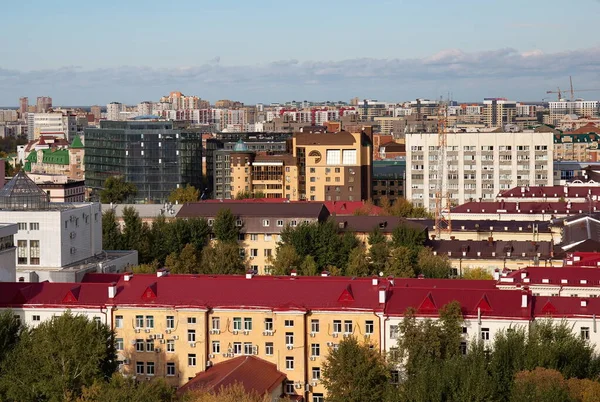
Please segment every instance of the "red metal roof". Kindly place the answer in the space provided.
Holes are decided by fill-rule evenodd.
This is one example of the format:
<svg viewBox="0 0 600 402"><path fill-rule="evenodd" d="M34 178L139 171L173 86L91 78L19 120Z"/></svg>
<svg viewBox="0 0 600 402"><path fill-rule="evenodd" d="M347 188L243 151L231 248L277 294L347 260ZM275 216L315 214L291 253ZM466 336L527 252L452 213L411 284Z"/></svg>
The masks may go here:
<svg viewBox="0 0 600 402"><path fill-rule="evenodd" d="M368 215L380 215L383 213L383 209L380 207L372 205L366 205L361 201L325 201L323 203L329 211L331 215L353 215L356 211L364 208L368 208Z"/></svg>
<svg viewBox="0 0 600 402"><path fill-rule="evenodd" d="M42 305L46 307L57 306L72 308L101 307L105 305L108 297L108 284L102 283L52 283L48 282L34 283L16 282L18 283L0 283L0 306L7 307L25 305Z"/></svg>
<svg viewBox="0 0 600 402"><path fill-rule="evenodd" d="M595 195L600 195L600 186L593 186L541 186L531 187L527 186L511 188L502 192L498 195L499 198L506 197L535 198L534 197L540 198L547 197L559 198L561 197L570 198L586 198L588 194Z"/></svg>
<svg viewBox="0 0 600 402"><path fill-rule="evenodd" d="M222 388L226 388L234 385L238 383L242 385L247 393L255 393L259 395L270 394L287 379L285 374L277 370L277 366L274 364L253 356L240 356L214 365L205 371L199 373L192 379L180 388L177 392L180 395L192 390L203 389L209 391L214 391L218 393Z"/></svg>
<svg viewBox="0 0 600 402"><path fill-rule="evenodd" d="M600 298L562 297L547 297L537 296L534 301L534 305L533 309L535 317L540 318L549 317L558 318L562 318L586 316L589 317L600 313Z"/></svg>
<svg viewBox="0 0 600 402"><path fill-rule="evenodd" d="M417 316L434 317L439 316L439 309L451 302L455 301L459 302L464 317L477 317L479 312L482 316L489 318L495 317L502 318L530 320L532 312L530 295L526 308L521 307L523 291L518 290L477 289L469 288L458 289L426 288L400 288L395 285L391 292L385 310L386 314L394 316L403 316L408 308L415 308Z"/></svg>
<svg viewBox="0 0 600 402"><path fill-rule="evenodd" d="M513 285L520 284L523 286L533 285L576 286L588 287L592 286L596 287L600 286L600 269L596 268L584 267L529 267L516 271L512 271L505 276L500 278L499 285Z"/></svg>
<svg viewBox="0 0 600 402"><path fill-rule="evenodd" d="M523 214L572 214L587 213L590 208L594 211L600 210L600 201L572 203L566 202L535 202L531 201L515 202L495 201L497 202L468 202L452 209L452 213L464 213L509 214L514 214L518 213Z"/></svg>

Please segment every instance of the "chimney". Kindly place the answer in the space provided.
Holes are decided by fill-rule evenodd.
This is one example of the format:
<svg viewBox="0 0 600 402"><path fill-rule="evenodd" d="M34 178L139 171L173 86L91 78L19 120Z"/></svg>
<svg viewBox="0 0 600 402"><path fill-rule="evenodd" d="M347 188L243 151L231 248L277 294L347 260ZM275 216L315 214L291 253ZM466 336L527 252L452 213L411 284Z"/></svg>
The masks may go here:
<svg viewBox="0 0 600 402"><path fill-rule="evenodd" d="M380 287L379 290L379 303L382 304L386 303L387 294L386 294L387 292L385 287Z"/></svg>
<svg viewBox="0 0 600 402"><path fill-rule="evenodd" d="M297 272L294 268L293 271L292 269L290 275L294 277L297 276Z"/></svg>
<svg viewBox="0 0 600 402"><path fill-rule="evenodd" d="M108 288L108 297L111 299L115 297L117 292L117 286L114 282L110 284Z"/></svg>
<svg viewBox="0 0 600 402"><path fill-rule="evenodd" d="M321 276L323 277L327 277L329 276L329 272L327 271L322 271Z"/></svg>
<svg viewBox="0 0 600 402"><path fill-rule="evenodd" d="M372 284L373 286L377 286L378 284L378 280L377 276L373 276L372 280Z"/></svg>
<svg viewBox="0 0 600 402"><path fill-rule="evenodd" d="M528 304L528 294L524 292L522 294L521 303L521 307L523 308L527 308Z"/></svg>
<svg viewBox="0 0 600 402"><path fill-rule="evenodd" d="M246 272L246 279L252 279L253 275L254 277L254 272L251 270L250 270Z"/></svg>
<svg viewBox="0 0 600 402"><path fill-rule="evenodd" d="M500 273L499 269L495 269L493 273L493 276L494 280L498 281L500 278Z"/></svg>
<svg viewBox="0 0 600 402"><path fill-rule="evenodd" d="M583 307L587 307L587 300L582 299L580 304L582 308Z"/></svg>
<svg viewBox="0 0 600 402"><path fill-rule="evenodd" d="M162 268L157 270L156 275L157 277L161 277L168 276L169 272L166 268Z"/></svg>
<svg viewBox="0 0 600 402"><path fill-rule="evenodd" d="M124 276L124 281L131 281L131 280L133 277L133 273L131 272L126 272Z"/></svg>

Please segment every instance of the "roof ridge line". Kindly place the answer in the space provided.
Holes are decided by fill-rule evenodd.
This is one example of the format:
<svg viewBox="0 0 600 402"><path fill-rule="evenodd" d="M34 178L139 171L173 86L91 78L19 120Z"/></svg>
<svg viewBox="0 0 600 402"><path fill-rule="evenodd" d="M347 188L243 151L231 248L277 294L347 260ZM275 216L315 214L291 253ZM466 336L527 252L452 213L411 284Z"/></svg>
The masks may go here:
<svg viewBox="0 0 600 402"><path fill-rule="evenodd" d="M221 384L222 384L224 380L232 374L233 374L233 372L246 363L251 356L244 356L244 358L242 362L230 370L227 374L222 377L220 381L216 384L214 385Z"/></svg>

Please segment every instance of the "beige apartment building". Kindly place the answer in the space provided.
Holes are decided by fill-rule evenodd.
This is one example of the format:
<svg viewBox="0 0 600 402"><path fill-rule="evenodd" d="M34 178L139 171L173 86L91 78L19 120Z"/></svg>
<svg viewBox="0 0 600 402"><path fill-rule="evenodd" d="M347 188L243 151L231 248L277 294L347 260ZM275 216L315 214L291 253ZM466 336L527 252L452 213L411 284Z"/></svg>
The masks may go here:
<svg viewBox="0 0 600 402"><path fill-rule="evenodd" d="M336 133L296 133L293 137L293 156L297 158L298 167L300 200L321 201L335 201L344 200L348 201L371 200L372 172L372 140L364 133L351 133L343 131Z"/></svg>
<svg viewBox="0 0 600 402"><path fill-rule="evenodd" d="M517 115L517 106L516 102L501 98L493 98L491 99L485 99L484 102L483 112L484 122L488 127L502 127L513 122L513 118Z"/></svg>

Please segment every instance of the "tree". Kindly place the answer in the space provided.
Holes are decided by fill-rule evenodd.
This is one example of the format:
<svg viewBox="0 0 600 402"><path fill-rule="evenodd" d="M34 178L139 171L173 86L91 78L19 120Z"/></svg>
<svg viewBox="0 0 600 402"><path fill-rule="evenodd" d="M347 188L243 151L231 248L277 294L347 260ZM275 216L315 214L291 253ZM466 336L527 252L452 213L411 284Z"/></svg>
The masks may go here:
<svg viewBox="0 0 600 402"><path fill-rule="evenodd" d="M156 272L161 266L158 261L153 261L152 263L146 264L140 264L136 266L135 266L130 270L134 273L146 274L147 273L156 273Z"/></svg>
<svg viewBox="0 0 600 402"><path fill-rule="evenodd" d="M90 386L84 387L82 391L82 395L73 402L111 402L115 401L124 402L137 402L141 401L148 402L170 402L176 400L174 392L171 386L161 379L155 379L151 381L137 381L133 378L129 377L125 377L120 374L114 374L109 381L97 380Z"/></svg>
<svg viewBox="0 0 600 402"><path fill-rule="evenodd" d="M391 250L387 259L384 264L383 271L386 276L390 276L406 278L411 278L415 277L415 271L412 263L414 251L407 247L399 246L392 249Z"/></svg>
<svg viewBox="0 0 600 402"><path fill-rule="evenodd" d="M299 270L299 266L302 260L298 255L294 247L286 244L281 247L277 250L276 258L272 259L271 262L273 266L273 271L271 272L275 275L289 275L292 269Z"/></svg>
<svg viewBox="0 0 600 402"><path fill-rule="evenodd" d="M452 266L450 261L447 256L434 255L430 248L423 248L418 252L417 263L417 269L427 278L447 278L451 275Z"/></svg>
<svg viewBox="0 0 600 402"><path fill-rule="evenodd" d="M375 243L370 246L368 255L371 266L371 272L378 274L385 271L388 261L390 257L390 250L389 243L386 241L378 243Z"/></svg>
<svg viewBox="0 0 600 402"><path fill-rule="evenodd" d="M316 262L312 256L311 255L307 255L302 262L300 266L300 274L304 276L317 276L320 274Z"/></svg>
<svg viewBox="0 0 600 402"><path fill-rule="evenodd" d="M0 314L0 368L2 363L7 355L18 343L22 328L20 320L10 311L5 311Z"/></svg>
<svg viewBox="0 0 600 402"><path fill-rule="evenodd" d="M223 208L219 210L214 220L213 225L213 231L218 241L225 242L237 243L240 228L236 224L236 217L232 213L230 209Z"/></svg>
<svg viewBox="0 0 600 402"><path fill-rule="evenodd" d="M523 371L516 374L510 400L512 402L566 402L572 400L569 393L568 384L560 372L553 370L539 367L531 371Z"/></svg>
<svg viewBox="0 0 600 402"><path fill-rule="evenodd" d="M348 263L346 267L345 274L347 276L362 277L370 275L370 266L367 255L362 247L356 247L351 251L348 259Z"/></svg>
<svg viewBox="0 0 600 402"><path fill-rule="evenodd" d="M122 235L118 224L116 219L116 215L115 211L111 208L103 213L102 220L102 232L103 250L122 250Z"/></svg>
<svg viewBox="0 0 600 402"><path fill-rule="evenodd" d="M241 191L236 194L235 198L236 200L253 199L266 198L266 194L264 192L260 191L255 192L245 191Z"/></svg>
<svg viewBox="0 0 600 402"><path fill-rule="evenodd" d="M119 176L118 177L112 176L106 179L103 186L103 189L100 193L100 201L103 203L122 203L126 201L137 194L137 187L132 183L126 182L123 177Z"/></svg>
<svg viewBox="0 0 600 402"><path fill-rule="evenodd" d="M236 383L234 385L226 387L222 387L216 391L210 391L200 390L187 392L182 399L183 402L271 402L271 399L269 395L262 396L255 393L247 393L242 384ZM279 401L284 402L288 402L291 400L287 398L279 398Z"/></svg>
<svg viewBox="0 0 600 402"><path fill-rule="evenodd" d="M322 381L328 391L327 400L331 402L354 401L359 402L382 401L387 394L387 390L389 386L389 369L380 353L365 344L361 344L352 336L341 341L338 348L330 351L323 364Z"/></svg>
<svg viewBox="0 0 600 402"><path fill-rule="evenodd" d="M181 204L195 202L199 200L200 196L199 190L193 186L186 184L185 186L174 189L169 195L168 200L171 203L177 204L177 203Z"/></svg>
<svg viewBox="0 0 600 402"><path fill-rule="evenodd" d="M201 273L208 274L243 274L246 270L245 261L241 258L237 243L231 243L215 242L213 245L205 247L202 251L201 258Z"/></svg>
<svg viewBox="0 0 600 402"><path fill-rule="evenodd" d="M489 273L486 269L482 268L473 268L471 269L465 269L462 275L462 279L479 280L491 280L493 279L493 275Z"/></svg>
<svg viewBox="0 0 600 402"><path fill-rule="evenodd" d="M180 253L174 252L169 255L166 259L165 265L172 273L179 274L185 274L200 273L200 260L197 249L191 244L187 244Z"/></svg>
<svg viewBox="0 0 600 402"><path fill-rule="evenodd" d="M386 238L378 227L375 227L372 232L369 233L368 238L368 244L371 246L378 244L387 242Z"/></svg>
<svg viewBox="0 0 600 402"><path fill-rule="evenodd" d="M600 400L600 382L587 379L578 379L572 378L567 381L569 392L573 401L582 402L594 402Z"/></svg>
<svg viewBox="0 0 600 402"><path fill-rule="evenodd" d="M395 246L403 246L415 249L419 249L423 247L426 239L425 231L418 228L411 227L407 224L400 224L393 230L392 235L392 244Z"/></svg>
<svg viewBox="0 0 600 402"><path fill-rule="evenodd" d="M91 386L95 381L109 379L117 368L117 359L112 331L106 325L89 320L85 316L75 315L68 312L41 323L37 328L24 330L18 344L7 356L2 365L3 376L0 380L0 385L8 401L32 402L41 400L56 401L68 400L72 396L78 396L84 386Z"/></svg>

